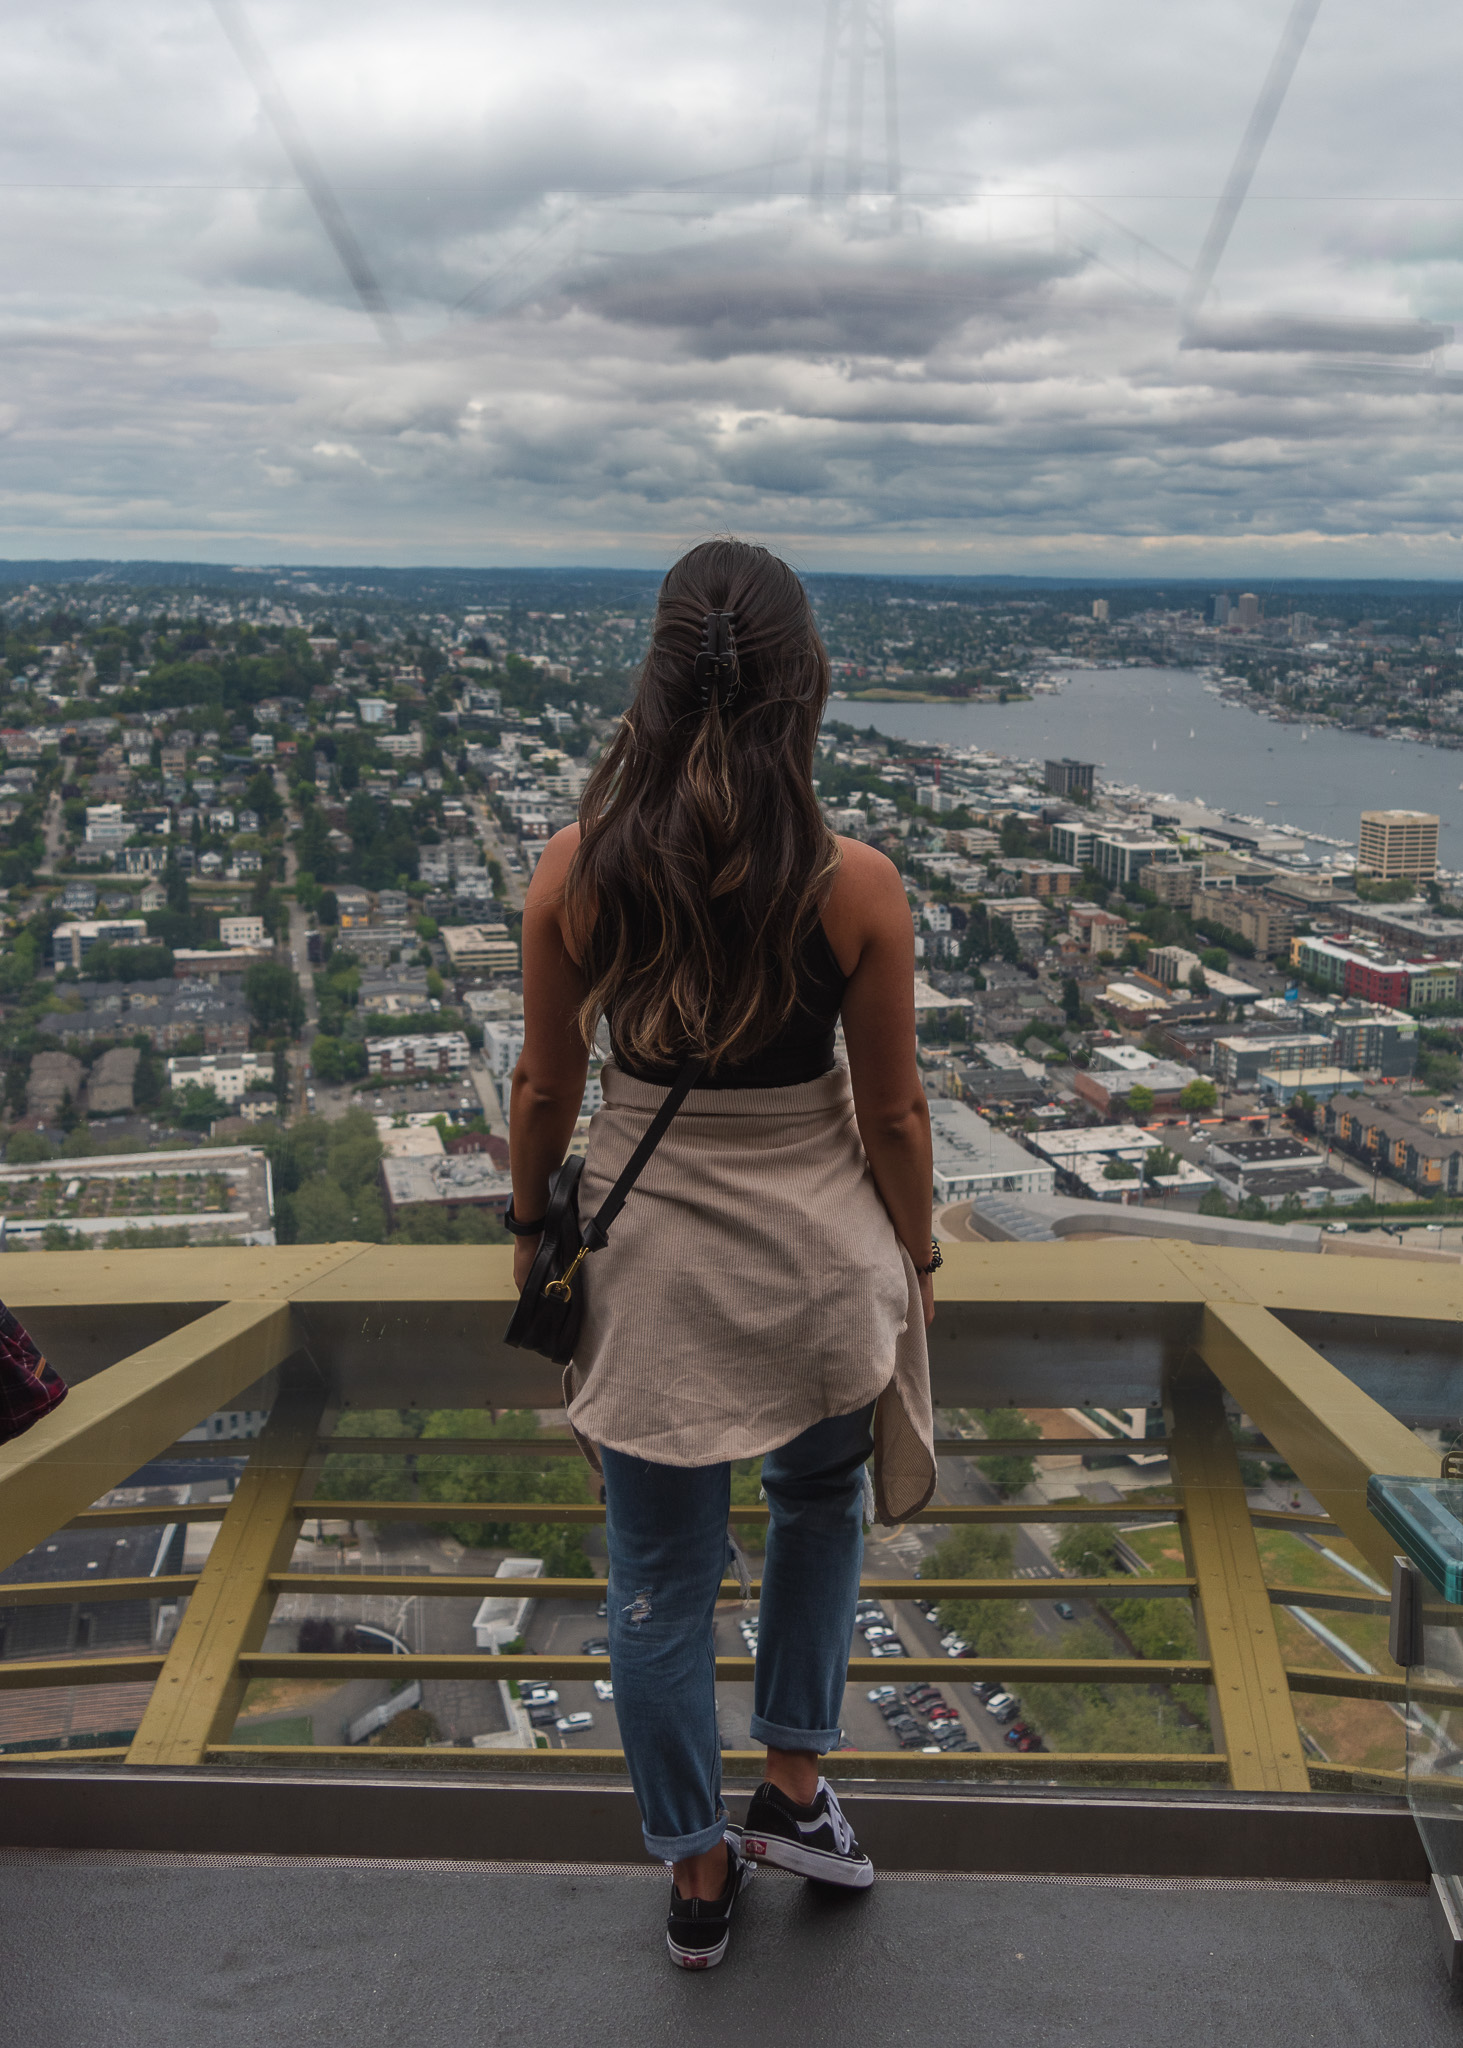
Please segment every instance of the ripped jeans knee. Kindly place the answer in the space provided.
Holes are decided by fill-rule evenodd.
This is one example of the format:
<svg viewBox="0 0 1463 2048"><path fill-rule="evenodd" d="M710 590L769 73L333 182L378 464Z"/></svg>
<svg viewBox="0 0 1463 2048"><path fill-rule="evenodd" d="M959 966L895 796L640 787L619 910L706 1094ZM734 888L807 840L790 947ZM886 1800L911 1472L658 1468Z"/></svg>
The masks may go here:
<svg viewBox="0 0 1463 2048"><path fill-rule="evenodd" d="M642 1587L637 1590L630 1601L622 1606L621 1613L628 1627L639 1628L652 1618L652 1596L650 1587Z"/></svg>

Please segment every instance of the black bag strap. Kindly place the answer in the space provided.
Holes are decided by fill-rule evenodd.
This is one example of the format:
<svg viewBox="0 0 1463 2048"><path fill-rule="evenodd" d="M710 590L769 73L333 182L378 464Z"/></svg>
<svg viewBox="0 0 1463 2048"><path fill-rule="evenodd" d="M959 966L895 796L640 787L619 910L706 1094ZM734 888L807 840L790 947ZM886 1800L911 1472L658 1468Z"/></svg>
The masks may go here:
<svg viewBox="0 0 1463 2048"><path fill-rule="evenodd" d="M583 1224L581 1235L583 1244L590 1251L601 1249L607 1242L609 1229L619 1214L631 1190L687 1096L702 1077L706 1064L705 1060L690 1059L681 1067L663 1102L619 1177L594 1216Z"/></svg>

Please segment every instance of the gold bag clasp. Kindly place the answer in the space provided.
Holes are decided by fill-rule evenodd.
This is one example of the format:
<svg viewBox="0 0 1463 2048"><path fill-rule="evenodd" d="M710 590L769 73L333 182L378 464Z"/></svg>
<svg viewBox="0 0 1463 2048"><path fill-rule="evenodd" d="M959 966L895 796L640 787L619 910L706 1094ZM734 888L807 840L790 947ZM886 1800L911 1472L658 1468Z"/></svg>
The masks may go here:
<svg viewBox="0 0 1463 2048"><path fill-rule="evenodd" d="M545 1296L555 1296L565 1303L569 1302L572 1296L572 1284L576 1274L587 1253L587 1248L581 1245L572 1262L563 1275L547 1283L543 1290Z"/></svg>

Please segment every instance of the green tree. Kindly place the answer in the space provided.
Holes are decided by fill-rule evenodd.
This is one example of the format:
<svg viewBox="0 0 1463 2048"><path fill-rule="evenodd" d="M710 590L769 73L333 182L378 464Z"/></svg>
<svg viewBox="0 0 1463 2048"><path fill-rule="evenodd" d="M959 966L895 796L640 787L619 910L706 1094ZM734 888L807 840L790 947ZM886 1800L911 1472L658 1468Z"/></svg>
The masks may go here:
<svg viewBox="0 0 1463 2048"><path fill-rule="evenodd" d="M336 1084L365 1078L368 1065L364 1042L319 1032L312 1041L310 1049L311 1066L316 1078L328 1084Z"/></svg>
<svg viewBox="0 0 1463 2048"><path fill-rule="evenodd" d="M337 1181L327 1174L317 1174L304 1181L293 1197L294 1237L300 1243L325 1243L354 1241L358 1235L351 1197Z"/></svg>
<svg viewBox="0 0 1463 2048"><path fill-rule="evenodd" d="M989 1457L977 1457L975 1463L984 1476L1008 1493L1013 1493L1031 1484L1037 1474L1033 1457L1021 1454L1004 1453ZM1042 1429L1015 1407L975 1412L975 1418L988 1436L996 1439L1041 1440Z"/></svg>
<svg viewBox="0 0 1463 2048"><path fill-rule="evenodd" d="M295 972L282 962L257 961L248 968L244 978L244 995L256 1027L266 1035L282 1030L296 1037L304 1021L305 1011L303 996Z"/></svg>
<svg viewBox="0 0 1463 2048"><path fill-rule="evenodd" d="M1125 1160L1113 1160L1103 1167L1103 1179L1110 1181L1120 1181L1135 1180L1139 1178L1139 1167Z"/></svg>
<svg viewBox="0 0 1463 2048"><path fill-rule="evenodd" d="M172 1113L174 1120L184 1129L205 1130L226 1114L226 1106L213 1086L189 1081L173 1094Z"/></svg>
<svg viewBox="0 0 1463 2048"><path fill-rule="evenodd" d="M1180 1162L1176 1153L1161 1144L1151 1149L1146 1156L1145 1171L1149 1179L1174 1175L1179 1171Z"/></svg>
<svg viewBox="0 0 1463 2048"><path fill-rule="evenodd" d="M542 1503L546 1506L588 1503L590 1498L588 1469L580 1457L556 1454L539 1461L530 1455L485 1455L421 1458L417 1474L421 1498L434 1501ZM449 1522L443 1525L458 1541L477 1546L510 1545L515 1552L543 1557L547 1576L588 1577L589 1565L578 1528L546 1521L542 1523ZM436 1437L530 1438L540 1433L533 1410L492 1413L470 1411L432 1411L421 1436L424 1445Z"/></svg>
<svg viewBox="0 0 1463 2048"><path fill-rule="evenodd" d="M1181 1109L1190 1114L1207 1112L1216 1106L1218 1098L1216 1085L1205 1077L1196 1077L1187 1084L1180 1094L1179 1105Z"/></svg>
<svg viewBox="0 0 1463 2048"><path fill-rule="evenodd" d="M1052 1550L1055 1561L1067 1571L1084 1576L1112 1576L1123 1568L1117 1530L1110 1524L1092 1522L1069 1525L1063 1532Z"/></svg>
<svg viewBox="0 0 1463 2048"><path fill-rule="evenodd" d="M1126 1102L1129 1115L1136 1121L1141 1122L1147 1119L1153 1112L1155 1101L1154 1090L1140 1083L1133 1086L1127 1091Z"/></svg>
<svg viewBox="0 0 1463 2048"><path fill-rule="evenodd" d="M11 1133L6 1143L5 1154L7 1162L13 1165L25 1165L38 1163L54 1157L54 1146L39 1133L28 1130L18 1130Z"/></svg>
<svg viewBox="0 0 1463 2048"><path fill-rule="evenodd" d="M1202 965L1196 965L1189 970L1187 984L1190 991L1197 999L1208 995L1208 982Z"/></svg>
<svg viewBox="0 0 1463 2048"><path fill-rule="evenodd" d="M1064 982L1061 1000L1064 1013L1070 1027L1075 1027L1080 1023L1082 1014L1082 1002L1079 984L1075 977L1069 975Z"/></svg>
<svg viewBox="0 0 1463 2048"><path fill-rule="evenodd" d="M1228 953L1221 946L1211 946L1201 950L1199 957L1202 967L1223 974L1227 974L1230 962Z"/></svg>

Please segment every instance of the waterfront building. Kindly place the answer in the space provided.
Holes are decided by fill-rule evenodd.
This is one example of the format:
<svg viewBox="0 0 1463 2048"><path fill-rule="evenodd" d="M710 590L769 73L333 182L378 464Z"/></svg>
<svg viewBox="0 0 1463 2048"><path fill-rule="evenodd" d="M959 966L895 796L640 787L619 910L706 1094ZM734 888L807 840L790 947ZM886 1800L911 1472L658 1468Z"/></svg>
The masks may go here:
<svg viewBox="0 0 1463 2048"><path fill-rule="evenodd" d="M1061 798L1078 798L1090 800L1094 793L1095 764L1065 757L1061 759L1046 759L1044 767L1044 779L1047 790Z"/></svg>
<svg viewBox="0 0 1463 2048"><path fill-rule="evenodd" d="M1439 819L1438 815L1408 810L1371 810L1362 812L1356 867L1383 880L1406 878L1432 880L1437 873Z"/></svg>

